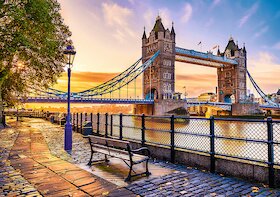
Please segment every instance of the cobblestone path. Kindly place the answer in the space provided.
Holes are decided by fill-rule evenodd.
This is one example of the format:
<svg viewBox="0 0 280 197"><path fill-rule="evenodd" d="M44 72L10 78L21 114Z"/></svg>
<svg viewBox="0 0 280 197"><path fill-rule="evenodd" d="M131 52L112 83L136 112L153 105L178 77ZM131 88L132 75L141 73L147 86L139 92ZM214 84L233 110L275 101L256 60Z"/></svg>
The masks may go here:
<svg viewBox="0 0 280 197"><path fill-rule="evenodd" d="M1 168L0 173L0 186L1 184L0 197L8 194L11 196L38 196L42 195L51 196L87 196L91 195L100 196L137 196L178 196L280 196L280 189L271 189L261 185L250 183L240 179L226 177L196 170L182 165L166 163L162 161L152 163L162 167L176 170L174 173L159 177L142 180L133 182L125 188L117 188L117 186L109 182L79 168L73 164L85 163L89 160L88 148L89 148L87 140L84 140L80 134L73 132L73 150L72 155L67 155L63 149L63 129L46 121L39 119L26 119L22 124L22 126L16 129L7 129L0 131L1 140L0 145L1 156L0 161ZM7 159L10 153L11 162ZM97 153L95 157L101 157Z"/></svg>
<svg viewBox="0 0 280 197"><path fill-rule="evenodd" d="M153 197L159 196L166 197L173 196L171 197L183 196L187 197L214 196L231 196L233 197L244 196L248 197L253 196L263 197L268 196L280 196L280 189L273 189L265 187L259 184L254 184L235 178L231 178L206 172L203 172L199 170L188 168L182 165L159 162L158 161L157 165L177 170L175 173L156 178L145 180L139 181L127 186L127 188L137 194L142 196Z"/></svg>
<svg viewBox="0 0 280 197"><path fill-rule="evenodd" d="M105 180L77 167L77 166L54 156L50 152L44 138L39 130L29 127L28 122L24 122L23 125L17 128L18 132L14 145L11 149L9 158L10 162L10 168L13 168L17 175L25 182L16 193L9 192L9 196L17 196L21 194L24 196L27 194L31 196L41 196L39 195L48 196L136 196L130 191L123 188L119 188L115 185ZM6 195L8 190L12 190L13 186L12 184L10 188L10 182L7 181L3 186L4 189L0 195ZM13 178L14 174L11 173L6 176ZM7 173L0 173L5 175Z"/></svg>

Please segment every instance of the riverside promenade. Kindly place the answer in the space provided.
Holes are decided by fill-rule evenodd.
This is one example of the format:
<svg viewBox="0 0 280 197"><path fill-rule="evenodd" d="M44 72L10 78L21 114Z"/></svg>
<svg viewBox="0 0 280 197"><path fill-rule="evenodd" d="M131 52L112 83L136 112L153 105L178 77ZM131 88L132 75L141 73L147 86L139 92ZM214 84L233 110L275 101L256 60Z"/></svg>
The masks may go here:
<svg viewBox="0 0 280 197"><path fill-rule="evenodd" d="M91 167L86 166L90 155L89 143L78 133L73 133L73 150L71 154L66 153L63 149L63 139L64 129L58 125L54 125L42 119L31 119L25 118L20 122L16 122L15 119L8 119L9 128L0 130L0 196L120 196L225 196L280 196L280 189L271 189L264 185L260 184L247 182L241 179L225 177L223 175L213 174L181 165L167 163L163 161L150 161L150 168L153 175L148 178L144 177L134 180L130 183L125 183L123 179L127 173L128 169L121 161L112 159L108 165L103 164L95 165ZM103 156L98 154L93 155L97 158Z"/></svg>

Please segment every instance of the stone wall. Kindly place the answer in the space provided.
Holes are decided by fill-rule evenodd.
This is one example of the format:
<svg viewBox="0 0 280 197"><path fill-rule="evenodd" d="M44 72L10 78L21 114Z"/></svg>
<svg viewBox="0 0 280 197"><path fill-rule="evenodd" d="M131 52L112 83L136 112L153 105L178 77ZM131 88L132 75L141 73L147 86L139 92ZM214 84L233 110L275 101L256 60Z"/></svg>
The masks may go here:
<svg viewBox="0 0 280 197"><path fill-rule="evenodd" d="M223 174L227 176L231 176L244 179L263 183L268 184L268 168L265 166L258 165L252 162L238 161L233 159L229 159L224 157L217 157L215 164L216 169L216 173ZM181 149L175 149L175 163L179 163L188 166L210 171L210 155L202 153L198 153ZM170 161L171 155L170 148L166 146L161 146L149 144L145 144L151 152L152 157L158 159L163 160ZM280 185L280 170L278 167L275 171L275 185L279 187ZM137 148L141 147L141 144L137 142L132 142L133 148Z"/></svg>
<svg viewBox="0 0 280 197"><path fill-rule="evenodd" d="M233 104L232 105L232 115L255 115L260 113L261 111L259 107L259 104L257 103L235 103Z"/></svg>

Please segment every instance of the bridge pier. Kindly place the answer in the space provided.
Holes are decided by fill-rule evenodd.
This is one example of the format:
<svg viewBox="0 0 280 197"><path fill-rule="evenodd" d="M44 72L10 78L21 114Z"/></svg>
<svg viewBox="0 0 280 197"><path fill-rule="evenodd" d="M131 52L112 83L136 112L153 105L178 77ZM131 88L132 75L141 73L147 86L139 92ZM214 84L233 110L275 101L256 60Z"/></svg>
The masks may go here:
<svg viewBox="0 0 280 197"><path fill-rule="evenodd" d="M250 115L254 115L262 113L261 109L260 108L259 103L236 103L232 104L232 115L235 116Z"/></svg>
<svg viewBox="0 0 280 197"><path fill-rule="evenodd" d="M157 99L159 100L155 100L153 105L141 104L135 104L134 107L134 114L141 114L143 113L147 115L155 115L159 116L166 115L173 115L171 114L178 115L189 115L187 108L186 102L182 100L167 99L163 100L161 99Z"/></svg>

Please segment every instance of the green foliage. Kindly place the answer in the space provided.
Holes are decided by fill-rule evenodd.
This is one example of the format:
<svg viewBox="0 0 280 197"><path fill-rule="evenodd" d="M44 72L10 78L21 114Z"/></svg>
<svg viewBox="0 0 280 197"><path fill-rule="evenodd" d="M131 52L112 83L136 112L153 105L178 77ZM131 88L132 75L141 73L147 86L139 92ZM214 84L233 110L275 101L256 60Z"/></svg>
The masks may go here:
<svg viewBox="0 0 280 197"><path fill-rule="evenodd" d="M0 85L2 89L1 93L4 101L9 104L13 104L17 96L22 96L33 88L46 88L55 83L57 79L63 71L65 64L65 58L62 51L69 42L69 38L71 34L68 28L64 23L60 13L60 6L57 0L0 0Z"/></svg>

